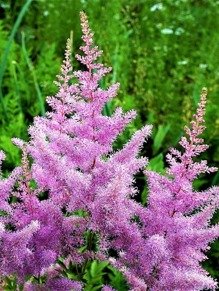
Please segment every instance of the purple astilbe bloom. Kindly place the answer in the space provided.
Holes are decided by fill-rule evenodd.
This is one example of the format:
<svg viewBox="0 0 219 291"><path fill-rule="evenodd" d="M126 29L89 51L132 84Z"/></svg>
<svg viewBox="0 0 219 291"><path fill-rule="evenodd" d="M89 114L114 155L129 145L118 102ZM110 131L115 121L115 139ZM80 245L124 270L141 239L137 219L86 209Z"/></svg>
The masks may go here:
<svg viewBox="0 0 219 291"><path fill-rule="evenodd" d="M1 235L0 233L1 239L0 251L1 256L0 257L1 275L5 276L6 275L12 274L17 271L22 276L23 274L22 269L23 271L25 261L31 259L32 255L32 252L28 245L29 242L39 228L39 223L36 221L32 221L28 226L19 231L11 232L1 230Z"/></svg>
<svg viewBox="0 0 219 291"><path fill-rule="evenodd" d="M9 177L5 178L6 179L2 178L1 167L0 170L0 207L1 211L9 211L10 213L11 208L9 204L8 205L8 200L10 196L11 191L15 183L21 172L21 168L17 167L17 168L13 170ZM0 168L2 163L2 162L5 158L4 152L0 151Z"/></svg>
<svg viewBox="0 0 219 291"><path fill-rule="evenodd" d="M0 216L0 235L1 239L0 248L0 272L1 276L15 275L19 284L23 284L27 278L33 276L37 278L45 274L50 282L58 282L63 279L60 276L62 269L51 276L50 268L61 255L68 254L70 248L81 244L80 235L83 231L83 218L78 218L74 220L68 217L63 216L62 210L49 199L40 201L39 197L40 189L31 189L30 182L32 175L29 168L26 147L21 141L16 139L13 141L23 149L22 167L15 170L13 175L9 176L9 178L2 181L2 185L8 185L4 187L5 193L4 197L7 208L6 216ZM9 197L17 200L8 204ZM75 229L75 237L70 239L69 238ZM41 286L45 290L50 290L46 286ZM68 281L69 286L75 282ZM80 225L80 227L76 226L76 223ZM17 175L14 174L17 170ZM14 188L12 185L13 180Z"/></svg>
<svg viewBox="0 0 219 291"><path fill-rule="evenodd" d="M145 235L152 237L156 236L159 237L159 244L163 241L163 252L161 246L155 244L152 248L148 263L151 269L147 282L150 290L202 290L205 288L213 290L216 288L216 283L201 266L200 263L206 259L205 251L209 249L208 244L219 236L219 226L210 226L209 224L215 210L219 204L219 189L215 187L199 192L194 189L193 184L194 179L201 173L208 173L216 171L218 169L208 166L206 161L194 161L199 154L207 149L207 145L203 144L203 140L199 136L204 131L204 118L206 99L206 89L203 89L197 112L194 116L189 128L185 128L187 136L181 138L180 144L184 149L183 153L173 148L167 158L170 166L167 170L167 176L163 176L150 171L145 172L147 177L149 190L148 207L140 215L143 225Z"/></svg>
<svg viewBox="0 0 219 291"><path fill-rule="evenodd" d="M40 284L35 284L30 282L26 282L24 285L24 291L49 291L47 290L56 291L66 291L70 290L75 291L81 291L82 289L82 284L66 278L55 278L47 281L48 282L44 285Z"/></svg>
<svg viewBox="0 0 219 291"><path fill-rule="evenodd" d="M33 177L41 188L49 192L50 199L57 205L66 209L68 213L83 209L87 215L87 230L97 234L99 242L98 250L95 255L92 251L80 255L89 258L109 259L109 249L114 249L117 257L116 263L123 265L125 260L120 260L120 252L127 254L131 260L136 261L135 266L139 263L135 259L139 248L144 249L144 239L137 224L132 221L137 209L141 206L129 197L136 195L136 190L133 186L133 176L147 164L147 159L138 156L139 151L151 130L151 126L146 126L136 132L130 141L119 151L113 153L113 143L126 126L137 114L133 111L125 113L118 107L112 116L106 116L102 114L104 104L116 95L119 85L115 84L106 89L99 88L99 80L111 70L96 61L102 52L93 44L93 34L90 29L86 15L81 13L82 28L84 45L80 48L84 56L76 55L77 59L84 65L85 70L80 70L73 73L70 61L71 48L68 40L65 59L58 80L59 91L55 97L49 97L47 100L53 111L46 114L46 117L37 117L29 130L31 138L28 150L34 161L32 168ZM74 262L73 248L68 251ZM144 269L144 260L142 255L140 263ZM70 83L72 75L74 82Z"/></svg>

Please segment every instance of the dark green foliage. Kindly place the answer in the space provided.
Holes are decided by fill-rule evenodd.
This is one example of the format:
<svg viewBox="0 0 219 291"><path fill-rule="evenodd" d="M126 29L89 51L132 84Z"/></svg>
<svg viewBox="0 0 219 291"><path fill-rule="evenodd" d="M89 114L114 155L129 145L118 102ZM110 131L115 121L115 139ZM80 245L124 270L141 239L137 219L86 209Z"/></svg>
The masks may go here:
<svg viewBox="0 0 219 291"><path fill-rule="evenodd" d="M7 291L16 291L18 290L19 291L23 289L18 287L16 278L10 277L6 277L8 278L4 278L4 289L2 290Z"/></svg>
<svg viewBox="0 0 219 291"><path fill-rule="evenodd" d="M59 261L60 266L62 266L63 270L63 275L73 280L81 280L84 284L84 290L89 291L94 291L92 290L100 291L104 285L109 285L119 291L124 291L128 290L128 286L122 274L114 268L107 262L104 261L100 262L95 260L91 262L89 261L79 266L74 265L70 264L67 268L61 259Z"/></svg>
<svg viewBox="0 0 219 291"><path fill-rule="evenodd" d="M3 79L2 89L4 106L6 110L6 115L3 107L0 108L0 146L7 154L6 166L9 170L15 165L19 164L20 157L18 149L11 143L11 137L20 137L27 140L27 127L32 121L34 116L44 113L43 112L45 96L55 93L55 86L53 85L53 81L59 70L60 64L60 60L55 50L55 44L43 43L36 59L33 59L33 48L29 47L29 43L28 38L31 39L31 35L27 35L27 40L23 41L23 45L19 42L12 41L11 49L8 55L7 64ZM4 23L0 21L0 47L3 52L7 44L7 38L9 34L4 27Z"/></svg>

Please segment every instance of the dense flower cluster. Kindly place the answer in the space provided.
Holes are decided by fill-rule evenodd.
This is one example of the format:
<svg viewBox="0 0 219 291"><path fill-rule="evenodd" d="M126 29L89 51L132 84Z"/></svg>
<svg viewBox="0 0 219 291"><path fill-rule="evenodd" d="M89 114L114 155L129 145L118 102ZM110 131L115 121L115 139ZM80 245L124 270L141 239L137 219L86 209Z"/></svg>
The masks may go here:
<svg viewBox="0 0 219 291"><path fill-rule="evenodd" d="M69 39L60 75L56 83L59 89L56 96L46 98L52 110L43 117L36 117L33 125L29 128L30 139L28 143L14 138L14 142L23 151L22 166L14 170L9 177L0 181L0 274L3 278L14 274L25 290L83 290L83 284L64 277L62 268L58 262L62 259L64 265L75 264L81 265L93 259L108 261L122 272L126 278L131 290L201 290L205 288L216 289L216 283L203 269L199 263L205 259L204 251L208 249L208 244L219 236L219 226L209 226L209 222L218 205L219 189L215 187L202 192L194 191L192 183L200 173L213 172L215 168L208 167L206 161L197 162L193 159L208 148L199 136L204 129L203 121L207 93L203 90L198 109L190 128L186 128L187 137L183 137L180 142L183 152L173 149L167 157L169 167L165 176L149 171L144 171L148 181L148 206L144 207L132 198L136 193L133 176L147 165L147 159L138 155L140 150L151 131L151 126L146 126L136 132L131 139L121 150L113 151L113 144L118 136L137 114L133 110L125 113L119 107L111 117L102 115L104 105L117 94L119 84L114 84L106 89L100 88L99 81L111 70L96 61L102 52L93 44L93 34L90 29L86 15L81 13L82 28L84 45L80 48L84 55L75 55L84 69L73 72L71 64L71 45ZM109 286L105 285L102 290L114 290ZM89 247L95 242L96 247ZM5 156L1 153L1 161Z"/></svg>

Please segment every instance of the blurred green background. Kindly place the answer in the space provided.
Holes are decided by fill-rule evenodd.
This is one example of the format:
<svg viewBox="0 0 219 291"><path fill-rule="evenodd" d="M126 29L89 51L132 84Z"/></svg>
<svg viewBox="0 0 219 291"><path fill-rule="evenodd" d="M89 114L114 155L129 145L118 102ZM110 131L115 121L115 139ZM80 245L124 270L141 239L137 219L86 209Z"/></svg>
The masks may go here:
<svg viewBox="0 0 219 291"><path fill-rule="evenodd" d="M9 171L20 162L19 152L11 142L12 137L28 138L27 129L34 116L43 115L48 108L45 102L45 97L56 93L56 88L53 81L58 73L64 53L66 40L72 31L73 37L73 53L77 53L81 42L81 34L79 18L79 11L84 10L90 19L90 25L95 34L95 41L104 52L101 60L106 64L113 67L112 73L102 82L101 86L106 86L112 82L118 81L121 85L118 97L105 107L104 114L111 114L116 106L121 106L126 110L134 108L138 113L138 117L135 121L116 142L115 148L120 147L136 129L147 123L153 124L154 128L152 137L142 150L151 160L149 167L162 173L166 165L164 157L170 146L177 146L180 137L183 133L183 127L190 121L198 103L201 87L207 87L209 92L206 119L207 129L204 136L210 148L202 157L208 159L210 165L219 166L219 11L219 1L205 0L169 0L161 1L139 0L39 0L35 1L9 0L0 0L0 148L6 152L7 159L4 165L4 171ZM219 241L213 244L212 249L208 255L211 259L203 263L213 277L219 278ZM219 174L215 174L201 177L194 185L198 189L203 189L212 185L219 184ZM145 204L147 194L143 174L139 173L136 178L136 183L140 191L139 196L135 198ZM219 222L219 217L217 213L211 223ZM79 66L73 57L73 65L76 70Z"/></svg>

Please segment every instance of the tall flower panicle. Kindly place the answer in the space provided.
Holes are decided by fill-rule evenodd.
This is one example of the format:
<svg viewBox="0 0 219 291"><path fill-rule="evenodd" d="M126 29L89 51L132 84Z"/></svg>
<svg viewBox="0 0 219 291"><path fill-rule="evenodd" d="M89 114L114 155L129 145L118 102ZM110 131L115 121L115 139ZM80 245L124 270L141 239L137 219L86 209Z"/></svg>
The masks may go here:
<svg viewBox="0 0 219 291"><path fill-rule="evenodd" d="M76 55L77 59L85 66L85 70L79 70L73 73L77 81L66 86L66 76L71 74L69 64L66 69L62 69L62 76L58 94L54 97L49 97L48 102L54 111L47 113L47 117L37 117L30 129L31 140L28 149L34 160L33 167L33 177L41 187L48 191L50 197L60 205L66 207L69 212L83 209L90 214L90 227L95 216L95 224L98 212L103 210L96 208L96 203L104 202L110 203L110 194L105 195L110 191L117 191L114 195L123 200L128 198L134 190L132 186L133 174L146 165L146 159L138 157L138 152L145 139L150 133L151 127L147 126L138 132L129 143L119 152L113 153L113 142L126 126L135 116L135 111L125 113L119 107L112 116L104 116L102 112L104 104L115 96L119 85L115 84L106 89L99 88L99 80L111 70L96 61L101 52L97 46L93 46L93 34L90 29L86 15L82 12L81 17L84 44L81 48L83 55ZM71 48L67 46L64 68L68 62ZM121 186L117 185L119 168L125 174L122 178L120 174ZM98 223L102 224L103 217L98 219ZM116 196L117 192L122 194ZM111 209L111 205L106 206ZM127 214L131 211L127 209Z"/></svg>
<svg viewBox="0 0 219 291"><path fill-rule="evenodd" d="M144 224L144 234L150 236L158 235L163 242L163 254L158 246L156 253L158 258L160 252L160 257L158 261L151 265L150 281L151 290L167 290L171 289L184 290L203 290L204 288L215 290L216 283L201 266L201 262L206 259L205 251L209 249L209 243L219 237L219 225L211 226L210 222L215 210L219 204L219 189L215 187L199 192L194 189L193 182L198 175L202 173L209 173L217 170L216 168L207 166L207 161L197 161L196 158L199 154L205 151L208 147L200 136L204 129L204 117L207 93L205 88L201 92L201 97L197 112L193 117L190 127L185 127L186 136L181 138L180 143L184 151L172 149L166 158L170 165L165 176L149 171L144 172L147 175L149 191L148 206L140 215Z"/></svg>
<svg viewBox="0 0 219 291"><path fill-rule="evenodd" d="M198 175L202 173L206 173L215 172L217 169L214 167L207 167L207 161L193 162L193 159L208 149L208 145L204 144L204 140L200 136L203 132L205 128L204 123L204 118L206 103L207 89L203 88L202 90L200 102L198 105L197 113L193 115L193 119L190 124L190 127L185 126L185 131L187 136L182 137L179 143L184 149L184 153L181 153L175 149L171 149L171 154L167 155L167 159L170 165L169 173L178 176L183 175L182 170L186 171L186 175L187 179L192 180ZM177 159L179 159L181 163L177 163Z"/></svg>
<svg viewBox="0 0 219 291"><path fill-rule="evenodd" d="M65 55L65 59L61 68L61 73L57 77L58 92L55 96L46 98L52 110L46 113L46 117L36 117L33 124L29 129L30 141L25 147L24 164L22 168L24 172L24 178L29 176L35 181L39 190L27 196L28 183L22 183L22 203L15 207L13 214L14 219L19 218L16 224L16 228L24 228L33 219L39 222L40 226L34 238L29 244L35 251L31 257L33 269L26 266L24 273L36 276L44 271L60 257L66 257L73 263L81 263L94 258L107 260L110 256L109 252L113 247L117 258L115 263L122 266L127 264L120 250L132 260L139 247L143 248L144 240L137 224L132 221L136 211L141 206L131 198L136 192L133 183L135 174L146 165L147 159L138 156L139 151L145 140L150 133L151 127L147 126L135 133L132 139L119 151L113 153L113 143L126 126L137 114L133 111L125 112L119 107L110 117L102 114L104 104L116 95L119 84L114 84L105 89L100 88L100 79L112 70L97 61L102 52L93 43L93 34L90 29L86 15L81 13L82 28L84 44L81 48L82 54L75 57L82 63L83 69L73 72L70 61L71 57L71 43L68 39ZM88 249L82 253L78 250L85 242L83 240L85 232L98 237L98 251ZM30 155L33 161L30 170L30 175L28 176L26 167L26 154ZM40 201L41 193L47 193L48 198ZM84 213L85 217L77 216L78 211ZM22 143L16 139L18 146L23 147ZM136 244L135 252L130 246ZM20 272L16 271L21 278Z"/></svg>

